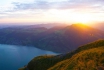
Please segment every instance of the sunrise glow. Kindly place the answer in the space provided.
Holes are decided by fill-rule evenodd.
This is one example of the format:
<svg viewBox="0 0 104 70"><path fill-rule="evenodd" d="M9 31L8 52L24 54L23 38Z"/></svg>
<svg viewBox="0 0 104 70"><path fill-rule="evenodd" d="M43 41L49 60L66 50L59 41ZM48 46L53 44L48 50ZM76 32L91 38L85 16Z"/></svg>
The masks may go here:
<svg viewBox="0 0 104 70"><path fill-rule="evenodd" d="M36 1L32 0L21 0L23 1L19 0L18 1L16 0L3 0L2 4L1 2L0 5L0 24L3 23L19 23L17 24L22 23L27 23L25 22L31 23L35 23L39 22L43 23L46 22L44 23L50 22L48 23L52 22L51 23L55 22L64 23L82 23L86 24L94 22L104 22L104 12L103 7L104 7L102 3L101 3L102 1L87 0L81 1L83 0L77 1L60 0L56 1L56 0L51 1L45 0L40 0Z"/></svg>

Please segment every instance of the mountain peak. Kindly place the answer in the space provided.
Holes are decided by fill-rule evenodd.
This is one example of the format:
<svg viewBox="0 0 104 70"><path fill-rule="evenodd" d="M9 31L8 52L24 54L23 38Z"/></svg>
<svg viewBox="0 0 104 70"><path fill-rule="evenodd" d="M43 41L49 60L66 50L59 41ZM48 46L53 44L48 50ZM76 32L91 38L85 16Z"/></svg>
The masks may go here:
<svg viewBox="0 0 104 70"><path fill-rule="evenodd" d="M71 31L80 32L84 32L93 30L95 29L91 27L84 24L78 23L76 24L72 24L72 25L67 27L66 30L70 31L73 32Z"/></svg>
<svg viewBox="0 0 104 70"><path fill-rule="evenodd" d="M79 25L77 26L82 25L86 25L81 23L80 23L76 23L71 25Z"/></svg>
<svg viewBox="0 0 104 70"><path fill-rule="evenodd" d="M71 27L82 28L88 28L90 27L84 24L78 23L76 24L72 24Z"/></svg>

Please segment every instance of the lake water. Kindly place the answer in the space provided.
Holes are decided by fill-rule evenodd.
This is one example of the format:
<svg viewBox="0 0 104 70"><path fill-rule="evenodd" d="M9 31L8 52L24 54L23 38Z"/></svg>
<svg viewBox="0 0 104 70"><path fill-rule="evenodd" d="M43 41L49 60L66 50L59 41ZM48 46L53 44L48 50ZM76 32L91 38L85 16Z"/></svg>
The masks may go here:
<svg viewBox="0 0 104 70"><path fill-rule="evenodd" d="M37 56L47 54L55 54L55 53L48 51L41 50L34 47L19 46L9 45L1 45L0 43L0 70L17 70L25 65L32 59Z"/></svg>

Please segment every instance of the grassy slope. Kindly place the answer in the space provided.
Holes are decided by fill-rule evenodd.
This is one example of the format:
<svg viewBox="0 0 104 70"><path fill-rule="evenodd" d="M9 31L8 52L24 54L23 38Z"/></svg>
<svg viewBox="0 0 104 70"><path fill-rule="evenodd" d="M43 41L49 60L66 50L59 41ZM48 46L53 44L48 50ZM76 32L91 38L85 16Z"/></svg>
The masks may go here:
<svg viewBox="0 0 104 70"><path fill-rule="evenodd" d="M96 70L100 67L104 68L104 47L98 47L100 48L95 48L87 50L81 52L76 54L69 59L65 60L61 62L60 62L51 68L47 70Z"/></svg>
<svg viewBox="0 0 104 70"><path fill-rule="evenodd" d="M37 57L31 61L30 62L27 67L30 69L28 70L33 70L31 69L38 70L46 70L50 67L54 65L53 64L57 61L54 61L52 60L53 56L49 56L45 55L47 56L41 56ZM47 65L48 63L48 67ZM40 64L41 64L41 65L40 66Z"/></svg>
<svg viewBox="0 0 104 70"><path fill-rule="evenodd" d="M95 69L90 69L92 70L96 70L99 66L102 66L103 64L104 55L101 54L104 54L104 46L103 48L104 44L104 40L99 40L82 46L80 47L76 50L70 53L57 55L58 56L41 56L37 57L30 61L28 65L27 66L28 69L31 70L42 70L40 69L44 70L48 70L46 69L53 70L83 70L83 68L87 67L88 68L92 67L95 68L97 68ZM98 65L96 65L97 62L100 64ZM81 66L82 69L80 69ZM97 61L95 60L99 60ZM102 63L100 63L101 61ZM88 63L88 67L87 65ZM94 66L91 66L92 65Z"/></svg>

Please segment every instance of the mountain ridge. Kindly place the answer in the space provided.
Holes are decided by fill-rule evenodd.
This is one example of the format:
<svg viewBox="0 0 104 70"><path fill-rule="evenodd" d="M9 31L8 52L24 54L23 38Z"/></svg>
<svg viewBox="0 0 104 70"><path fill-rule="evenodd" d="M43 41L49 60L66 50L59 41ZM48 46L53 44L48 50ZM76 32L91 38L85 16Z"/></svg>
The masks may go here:
<svg viewBox="0 0 104 70"><path fill-rule="evenodd" d="M28 46L32 46L45 50L61 53L64 53L75 50L79 46L86 44L99 39L104 39L104 32L82 24L72 24L74 25L66 26L56 26L52 28L48 29L43 27L36 28L32 27L26 27L28 26L21 28L8 28L0 29L0 44L4 44L19 45Z"/></svg>
<svg viewBox="0 0 104 70"><path fill-rule="evenodd" d="M20 70L23 70L27 68L30 70L41 70L40 68L42 68L42 70L76 70L77 69L82 70L82 69L86 70L90 69L88 70L101 70L99 69L103 70L104 66L103 67L104 61L104 50L103 52L104 48L104 40L99 40L95 41L91 43L89 43L80 47L74 51L68 53L56 55L49 56L51 55L47 56L49 55L41 56L39 56L31 60L25 68L21 68ZM44 67L44 65L46 66L48 67ZM35 65L39 64L38 65L38 66Z"/></svg>
<svg viewBox="0 0 104 70"><path fill-rule="evenodd" d="M58 30L58 31L53 33L48 36L44 36L42 40L41 38L41 42L40 40L36 43L39 44L36 46L40 46L39 45L41 46L40 44L43 44L44 45L45 42L48 41L47 43L49 43L49 45L48 44L49 48L50 48L50 46L57 46L56 44L54 44L60 42L58 43L62 45L59 45L58 46L60 46L62 49L63 50L59 49L61 50L59 51L67 51L67 53L71 47L72 50L69 51L75 50L76 47L87 43L91 42L95 40L97 40L101 38L101 39L104 38L103 34L104 36L104 32L93 28L91 28L87 26L86 27L86 28L83 27L82 26L80 30L80 26L79 24L74 24L74 28L72 24L72 26L69 26L60 30ZM64 48L63 46L65 46L68 50L64 50ZM47 46L43 46L45 47L48 48ZM50 40L51 41L50 44L49 42ZM83 28L85 29L81 30ZM56 47L54 48L57 49ZM77 29L76 27L77 25ZM87 29L87 33L86 31ZM56 40L53 40L54 39ZM75 43L77 44L74 44Z"/></svg>

